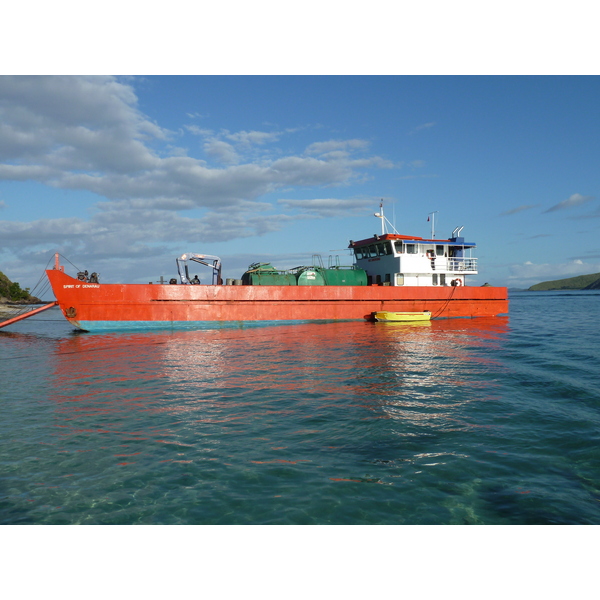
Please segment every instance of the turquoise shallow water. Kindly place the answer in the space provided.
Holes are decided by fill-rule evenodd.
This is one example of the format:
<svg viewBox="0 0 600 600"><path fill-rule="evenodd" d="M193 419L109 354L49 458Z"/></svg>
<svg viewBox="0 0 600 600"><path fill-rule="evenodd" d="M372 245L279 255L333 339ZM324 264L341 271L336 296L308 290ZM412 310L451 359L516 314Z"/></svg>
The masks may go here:
<svg viewBox="0 0 600 600"><path fill-rule="evenodd" d="M512 293L509 318L437 320L428 324L318 323L182 332L91 334L75 332L54 309L0 331L0 524L600 524L600 326L595 318L600 300L599 292Z"/></svg>

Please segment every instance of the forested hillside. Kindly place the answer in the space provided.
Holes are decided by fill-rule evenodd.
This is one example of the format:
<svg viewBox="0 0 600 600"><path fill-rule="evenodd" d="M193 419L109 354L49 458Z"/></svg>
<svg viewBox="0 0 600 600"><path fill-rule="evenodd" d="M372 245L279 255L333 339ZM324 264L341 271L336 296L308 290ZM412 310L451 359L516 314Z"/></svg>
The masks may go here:
<svg viewBox="0 0 600 600"><path fill-rule="evenodd" d="M12 282L5 274L0 271L0 303L12 302L35 303L40 303L40 300L30 295L28 289L22 290L18 282Z"/></svg>
<svg viewBox="0 0 600 600"><path fill-rule="evenodd" d="M596 273L597 274L584 275L565 279L543 282L530 287L529 291L569 290L600 289L600 273Z"/></svg>

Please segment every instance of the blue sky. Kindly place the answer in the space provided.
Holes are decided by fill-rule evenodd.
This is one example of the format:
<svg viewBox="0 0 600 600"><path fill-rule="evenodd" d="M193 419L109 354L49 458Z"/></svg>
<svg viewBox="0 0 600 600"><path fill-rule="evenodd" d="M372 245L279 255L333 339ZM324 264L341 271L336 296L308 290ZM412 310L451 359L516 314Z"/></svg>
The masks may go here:
<svg viewBox="0 0 600 600"><path fill-rule="evenodd" d="M23 286L34 285L52 254L58 251L79 267L101 273L101 281L149 281L175 274L175 257L185 252L216 254L223 259L225 277L239 277L249 264L259 260L284 268L310 263L313 254L339 254L342 262L349 263L348 240L365 238L380 230L374 214L382 198L386 212L400 233L429 237L428 213L436 210L436 238L448 237L456 226L464 226L463 235L477 246L481 274L469 282L525 287L540 281L600 272L600 110L600 78L594 76L233 76L0 76L0 269Z"/></svg>

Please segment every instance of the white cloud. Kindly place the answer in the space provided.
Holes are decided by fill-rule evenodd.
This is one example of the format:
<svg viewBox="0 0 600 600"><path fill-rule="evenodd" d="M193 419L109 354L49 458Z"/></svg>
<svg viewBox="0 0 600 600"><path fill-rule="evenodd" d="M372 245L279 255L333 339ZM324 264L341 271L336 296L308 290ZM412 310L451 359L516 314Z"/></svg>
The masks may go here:
<svg viewBox="0 0 600 600"><path fill-rule="evenodd" d="M231 134L229 132L225 137L237 143L249 146L255 144L262 145L268 142L277 141L281 134L277 132L243 131Z"/></svg>
<svg viewBox="0 0 600 600"><path fill-rule="evenodd" d="M425 165L426 164L424 160L417 159L410 162L409 165L414 168L423 168Z"/></svg>
<svg viewBox="0 0 600 600"><path fill-rule="evenodd" d="M508 280L510 286L527 287L545 281L550 281L600 272L600 264L585 262L580 259L575 259L566 263L558 264L535 264L529 261L521 264L516 264L510 265L509 270L510 274Z"/></svg>
<svg viewBox="0 0 600 600"><path fill-rule="evenodd" d="M568 199L564 200L544 211L546 213L573 208L587 203L594 199L593 196L584 196L578 193L574 193L576 194L571 195Z"/></svg>
<svg viewBox="0 0 600 600"><path fill-rule="evenodd" d="M183 217L170 210L132 208L120 205L116 211L112 205L86 220L77 217L38 220L27 223L0 221L0 251L11 251L24 260L33 253L42 257L38 262L27 265L27 269L37 269L38 278L40 266L50 253L56 251L66 256L76 258L78 264L94 265L94 270L111 270L113 281L126 279L125 273L140 261L159 255L164 258L175 254L169 248L176 239L179 252L181 248L192 247L196 251L202 251L207 244L260 235L279 230L295 217L287 215L274 215L267 219L260 213L271 206L264 203L249 203L228 214L218 211L209 211L200 218ZM140 269L145 265L138 265L135 269Z"/></svg>
<svg viewBox="0 0 600 600"><path fill-rule="evenodd" d="M187 130L191 133L195 135L204 136L214 136L214 131L209 129L204 129L199 127L195 125L186 125L185 128Z"/></svg>
<svg viewBox="0 0 600 600"><path fill-rule="evenodd" d="M349 140L331 140L323 142L317 142L312 144L306 148L306 153L313 155L320 155L340 150L346 152L354 150L360 150L365 149L369 146L369 142L365 140L355 139Z"/></svg>
<svg viewBox="0 0 600 600"><path fill-rule="evenodd" d="M207 141L204 145L204 151L210 156L218 160L220 163L230 165L237 164L240 162L240 158L232 145L223 141L214 139Z"/></svg>
<svg viewBox="0 0 600 600"><path fill-rule="evenodd" d="M539 205L522 205L515 208L507 210L501 213L500 212L500 216L508 216L534 208L538 206Z"/></svg>
<svg viewBox="0 0 600 600"><path fill-rule="evenodd" d="M418 126L409 132L409 136L420 131L424 130L429 129L435 126L437 124L434 122L429 122Z"/></svg>
<svg viewBox="0 0 600 600"><path fill-rule="evenodd" d="M307 186L334 185L351 181L362 169L394 167L392 163L376 156L353 159L349 153L368 148L369 142L357 139L317 142L308 147L308 156L280 155L273 159L271 148L262 155L252 155L250 162L243 149L264 147L275 142L283 133L290 134L295 130L264 132L259 131L221 132L206 139L203 146L207 158L218 162L222 168L210 167L206 161L184 155L186 149L168 144L163 158L148 145L149 141L168 141L171 133L152 122L138 110L136 93L131 85L110 77L0 77L0 111L3 133L0 137L0 154L5 161L0 166L0 179L21 181L33 180L59 188L87 190L113 200L148 200L149 205L172 197L175 211L190 206L208 207L255 199L260 195L288 185ZM187 129L206 137L213 132L190 125ZM328 158L315 156L334 152Z"/></svg>
<svg viewBox="0 0 600 600"><path fill-rule="evenodd" d="M2 124L0 135L0 159L22 164L74 170L89 169L120 172L154 167L157 157L144 144L152 139L167 140L170 133L151 122L136 109L137 99L132 88L110 77L0 77L0 120Z"/></svg>
<svg viewBox="0 0 600 600"><path fill-rule="evenodd" d="M346 217L353 214L366 214L376 206L380 199L367 198L361 199L342 199L326 198L324 199L311 199L305 200L279 199L277 203L290 209L295 209L314 216L328 217Z"/></svg>
<svg viewBox="0 0 600 600"><path fill-rule="evenodd" d="M22 181L33 180L31 181L51 182L53 178L58 177L60 172L55 169L48 167L36 165L22 165L0 164L0 180Z"/></svg>

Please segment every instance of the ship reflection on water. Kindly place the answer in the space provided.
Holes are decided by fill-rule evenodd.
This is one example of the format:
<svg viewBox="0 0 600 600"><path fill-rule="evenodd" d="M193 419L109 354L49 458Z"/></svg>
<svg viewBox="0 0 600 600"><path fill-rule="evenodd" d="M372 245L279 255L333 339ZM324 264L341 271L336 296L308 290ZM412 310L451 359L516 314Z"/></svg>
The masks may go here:
<svg viewBox="0 0 600 600"><path fill-rule="evenodd" d="M383 349L377 358L369 352L357 378L357 383L372 407L379 407L386 417L402 421L403 427L399 434L410 436L429 428L446 430L461 429L469 426L461 415L460 407L468 403L483 401L492 397L496 385L493 374L503 365L493 358L494 351L500 348L508 331L507 318L463 319L433 321L429 329L426 323L405 328L399 327L395 329L387 326L378 328L377 346Z"/></svg>
<svg viewBox="0 0 600 600"><path fill-rule="evenodd" d="M502 367L493 357L508 332L508 318L442 320L420 323L314 323L244 329L102 335L74 335L59 341L54 357L53 396L58 406L59 425L69 431L90 429L89 419L98 421L95 431L118 431L125 436L161 436L164 422L154 430L151 414L166 413L189 426L218 423L247 425L257 419L267 426L270 421L297 419L297 427L326 408L353 412L367 410L371 417L394 419L402 422L401 435L411 435L424 428L467 428L459 407L494 396L494 370ZM118 421L125 417L130 431L123 430ZM132 419L133 413L138 415L139 430Z"/></svg>

